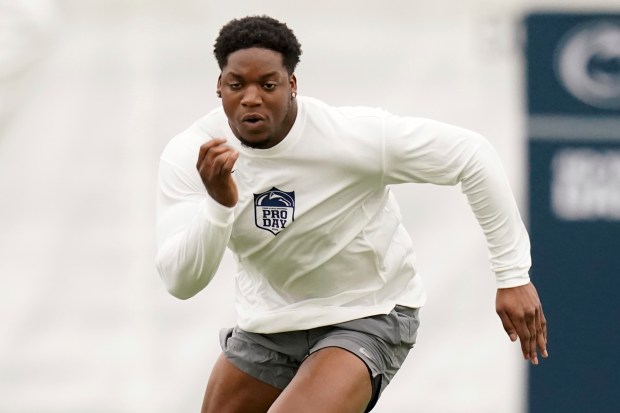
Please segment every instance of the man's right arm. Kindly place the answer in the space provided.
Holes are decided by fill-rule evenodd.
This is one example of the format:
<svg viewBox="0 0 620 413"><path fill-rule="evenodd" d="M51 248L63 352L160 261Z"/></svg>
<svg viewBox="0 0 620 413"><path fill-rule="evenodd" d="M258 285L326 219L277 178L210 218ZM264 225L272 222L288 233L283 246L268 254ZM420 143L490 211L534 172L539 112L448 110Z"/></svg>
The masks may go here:
<svg viewBox="0 0 620 413"><path fill-rule="evenodd" d="M215 200L205 187L203 173L200 169L200 164L204 159L201 148L197 174L189 168L182 168L172 161L162 158L159 169L157 217L156 229L157 235L157 247L156 266L168 291L177 298L184 299L190 298L206 287L217 270L226 248L232 229L234 205L226 206Z"/></svg>

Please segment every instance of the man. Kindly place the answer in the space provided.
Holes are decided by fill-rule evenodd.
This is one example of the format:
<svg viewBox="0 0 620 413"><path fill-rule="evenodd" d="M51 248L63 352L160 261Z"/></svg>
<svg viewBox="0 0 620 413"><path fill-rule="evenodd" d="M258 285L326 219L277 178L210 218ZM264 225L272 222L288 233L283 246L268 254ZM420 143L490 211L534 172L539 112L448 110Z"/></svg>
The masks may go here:
<svg viewBox="0 0 620 413"><path fill-rule="evenodd" d="M221 29L213 50L221 70L216 87L223 104L170 142L160 158L157 267L169 292L185 300L202 290L214 276L226 247L231 248L237 261L236 290L237 327L221 331L222 354L216 363L206 389L202 412L312 412L359 413L371 410L415 343L419 310L426 298L416 270L414 254L389 185L410 182L426 182L444 185L460 184L485 234L497 283L497 311L511 340L520 339L523 356L538 365L537 349L546 357L546 323L536 291L529 279L529 240L498 157L485 139L470 131L426 119L397 117L380 110L364 108L334 108L314 99L297 96L297 80L294 73L302 49L288 26L268 17L248 17L230 22Z"/></svg>

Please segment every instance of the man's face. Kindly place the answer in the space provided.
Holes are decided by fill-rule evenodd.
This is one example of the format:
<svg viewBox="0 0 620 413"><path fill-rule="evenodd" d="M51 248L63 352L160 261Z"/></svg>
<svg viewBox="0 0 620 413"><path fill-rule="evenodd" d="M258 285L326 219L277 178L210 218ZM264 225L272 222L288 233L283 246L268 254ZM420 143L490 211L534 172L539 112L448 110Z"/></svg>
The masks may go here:
<svg viewBox="0 0 620 413"><path fill-rule="evenodd" d="M294 75L289 76L280 53L265 48L249 48L239 50L229 55L227 62L218 80L218 90L221 94L224 111L228 118L231 129L239 140L247 146L261 149L273 147L283 139L290 130L295 120L297 109L295 100L291 95L296 89L296 80Z"/></svg>

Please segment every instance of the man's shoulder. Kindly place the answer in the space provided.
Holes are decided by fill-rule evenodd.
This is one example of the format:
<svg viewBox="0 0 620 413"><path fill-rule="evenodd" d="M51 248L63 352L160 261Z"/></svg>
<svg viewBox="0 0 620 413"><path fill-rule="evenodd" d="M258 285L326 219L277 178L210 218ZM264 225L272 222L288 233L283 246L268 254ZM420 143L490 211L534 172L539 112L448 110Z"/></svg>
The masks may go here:
<svg viewBox="0 0 620 413"><path fill-rule="evenodd" d="M337 106L331 105L315 98L307 97L303 97L303 102L306 109L309 114L317 113L321 113L344 118L374 117L379 118L385 117L388 113L384 109L367 106L348 106L350 105Z"/></svg>
<svg viewBox="0 0 620 413"><path fill-rule="evenodd" d="M327 130L338 133L341 138L348 136L353 136L357 138L366 136L370 136L374 139L381 131L383 123L388 113L383 109L364 106L332 106L315 99L308 98L304 103L309 122L322 130Z"/></svg>

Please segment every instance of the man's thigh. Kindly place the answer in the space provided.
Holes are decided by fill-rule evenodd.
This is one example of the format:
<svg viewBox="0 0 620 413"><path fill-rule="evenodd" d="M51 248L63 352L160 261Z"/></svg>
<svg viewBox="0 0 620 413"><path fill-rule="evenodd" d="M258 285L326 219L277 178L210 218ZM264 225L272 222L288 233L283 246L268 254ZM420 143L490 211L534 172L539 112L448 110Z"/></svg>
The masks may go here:
<svg viewBox="0 0 620 413"><path fill-rule="evenodd" d="M287 413L291 412L300 413L362 413L366 410L372 395L371 377L367 366L360 358L347 350L336 347L327 347L312 353L302 364L291 382L277 399L268 413Z"/></svg>
<svg viewBox="0 0 620 413"><path fill-rule="evenodd" d="M222 354L218 359L213 369L207 385L201 413L266 413L282 391L245 373L235 366Z"/></svg>

